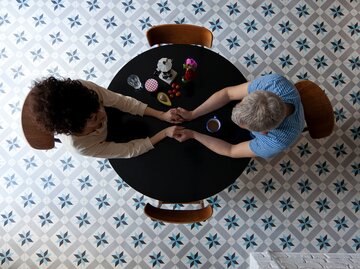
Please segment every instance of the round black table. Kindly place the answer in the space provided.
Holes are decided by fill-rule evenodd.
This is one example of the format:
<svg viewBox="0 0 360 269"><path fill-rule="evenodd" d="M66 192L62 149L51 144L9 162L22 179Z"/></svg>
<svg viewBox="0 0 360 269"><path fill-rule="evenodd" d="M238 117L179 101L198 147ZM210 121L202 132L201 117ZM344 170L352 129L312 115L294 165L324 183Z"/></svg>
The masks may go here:
<svg viewBox="0 0 360 269"><path fill-rule="evenodd" d="M221 191L234 182L247 166L250 158L233 159L216 154L194 140L190 140L180 143L174 139L167 138L157 144L154 149L140 156L129 159L110 159L110 163L121 178L133 188L144 195L163 201L180 203L200 200L211 196ZM246 80L237 68L229 61L217 53L205 48L191 45L167 45L153 48L137 56L126 64L114 77L108 88L113 91L133 97L158 110L166 111L170 108L157 101L155 93L149 93L144 89L137 91L127 84L127 77L132 74L138 75L143 85L148 78L155 78L159 83L159 91L167 92L171 87L154 74L159 58L173 58L173 69L179 74L174 82L180 82L183 72L182 65L189 56L198 62L197 77L191 82L184 85L181 90L182 95L172 99L172 107L182 107L189 110L194 109L215 92L225 87L246 82ZM123 113L113 109L107 109L108 115L108 140L121 142L153 135L170 124L148 116L140 117ZM220 138L234 144L251 139L249 132L240 128L232 122L230 117L234 102L232 102L220 109L210 113L190 122L182 123L185 127ZM217 133L211 134L206 130L205 122L215 115L222 123L221 129Z"/></svg>

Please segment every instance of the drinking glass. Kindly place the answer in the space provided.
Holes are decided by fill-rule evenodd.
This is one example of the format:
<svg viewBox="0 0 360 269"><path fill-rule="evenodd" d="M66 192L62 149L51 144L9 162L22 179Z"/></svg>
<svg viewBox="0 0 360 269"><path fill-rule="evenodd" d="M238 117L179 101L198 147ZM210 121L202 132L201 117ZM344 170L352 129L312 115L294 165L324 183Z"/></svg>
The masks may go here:
<svg viewBox="0 0 360 269"><path fill-rule="evenodd" d="M138 90L142 89L142 85L140 80L138 76L133 74L131 75L127 78L127 83L136 90Z"/></svg>

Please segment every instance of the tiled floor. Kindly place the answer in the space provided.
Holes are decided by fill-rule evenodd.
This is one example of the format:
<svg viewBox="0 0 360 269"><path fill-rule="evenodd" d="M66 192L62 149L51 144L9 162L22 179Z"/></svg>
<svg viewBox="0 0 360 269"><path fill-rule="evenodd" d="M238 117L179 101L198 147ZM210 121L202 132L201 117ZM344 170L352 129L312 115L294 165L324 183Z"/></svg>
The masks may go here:
<svg viewBox="0 0 360 269"><path fill-rule="evenodd" d="M360 253L360 123L359 118L360 96L359 84L360 62L360 4L357 0L335 1L331 0L305 1L224 1L220 0L204 1L140 1L133 0L115 1L95 0L81 1L1 0L0 17L0 98L1 105L0 128L0 268L249 268L249 253L266 251ZM115 174L107 160L87 158L72 155L61 146L48 152L33 151L26 143L21 134L20 119L21 106L32 80L51 74L90 80L107 87L115 73L130 59L148 48L145 37L146 30L152 25L174 22L202 25L212 30L215 38L213 50L228 58L250 80L264 73L280 73L295 82L301 79L310 79L320 84L331 100L336 118L336 127L333 135L326 139L314 141L305 133L292 149L268 161L257 159L252 160L247 169L230 187L207 201L214 206L214 216L209 222L191 225L172 225L153 222L143 215L143 206L150 199L133 190Z"/></svg>

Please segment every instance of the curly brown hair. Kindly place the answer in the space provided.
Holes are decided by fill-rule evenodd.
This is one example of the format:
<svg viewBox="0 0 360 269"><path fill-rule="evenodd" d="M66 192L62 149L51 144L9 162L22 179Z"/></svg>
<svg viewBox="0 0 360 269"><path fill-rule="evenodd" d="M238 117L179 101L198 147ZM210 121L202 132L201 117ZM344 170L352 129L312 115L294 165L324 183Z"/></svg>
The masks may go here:
<svg viewBox="0 0 360 269"><path fill-rule="evenodd" d="M30 107L35 119L43 129L51 133L64 134L68 134L81 133L83 130L87 121L93 113L96 113L100 108L100 104L98 94L94 91L82 85L80 81L68 79L58 79L54 77L49 77L41 81L36 81L31 91L31 98Z"/></svg>

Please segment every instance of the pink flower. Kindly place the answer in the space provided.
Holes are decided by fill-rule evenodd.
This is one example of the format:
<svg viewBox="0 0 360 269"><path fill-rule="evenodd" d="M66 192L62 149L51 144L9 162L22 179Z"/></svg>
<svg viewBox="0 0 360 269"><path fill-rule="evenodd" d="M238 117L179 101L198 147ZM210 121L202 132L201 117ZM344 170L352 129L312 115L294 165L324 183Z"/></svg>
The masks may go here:
<svg viewBox="0 0 360 269"><path fill-rule="evenodd" d="M186 64L187 68L196 69L198 64L197 63L194 59L190 58L187 58L185 62L185 66Z"/></svg>

